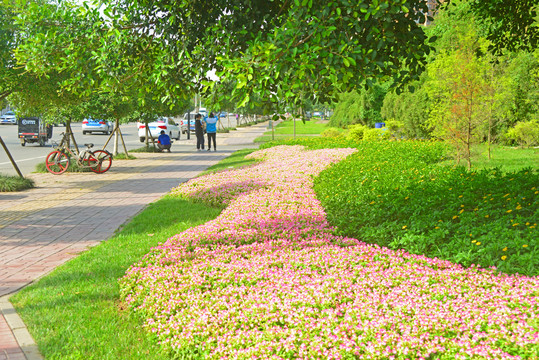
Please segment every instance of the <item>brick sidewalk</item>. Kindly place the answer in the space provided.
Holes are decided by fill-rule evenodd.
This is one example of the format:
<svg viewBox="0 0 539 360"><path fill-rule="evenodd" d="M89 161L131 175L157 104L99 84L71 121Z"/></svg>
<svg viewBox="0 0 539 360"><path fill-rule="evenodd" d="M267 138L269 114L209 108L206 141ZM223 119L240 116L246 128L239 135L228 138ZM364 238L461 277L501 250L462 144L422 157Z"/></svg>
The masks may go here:
<svg viewBox="0 0 539 360"><path fill-rule="evenodd" d="M116 230L150 203L160 198L172 188L194 177L207 168L225 158L238 149L253 146L253 140L265 131L266 124L259 124L248 128L217 135L218 152L196 152L194 139L173 144L172 153L139 153L136 160L114 160L110 170L104 174L85 173L81 174L64 174L57 176L49 174L32 174L28 176L36 182L36 188L24 192L0 193L0 360L35 360L42 359L33 340L8 300L8 296L89 248L112 236Z"/></svg>

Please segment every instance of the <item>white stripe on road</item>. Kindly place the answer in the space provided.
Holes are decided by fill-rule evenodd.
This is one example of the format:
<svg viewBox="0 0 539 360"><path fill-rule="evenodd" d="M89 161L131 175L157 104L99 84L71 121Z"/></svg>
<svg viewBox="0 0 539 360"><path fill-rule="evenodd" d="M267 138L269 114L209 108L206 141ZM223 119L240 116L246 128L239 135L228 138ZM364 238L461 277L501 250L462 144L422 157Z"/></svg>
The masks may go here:
<svg viewBox="0 0 539 360"><path fill-rule="evenodd" d="M36 157L32 158L17 160L16 158L15 161L16 163L26 161L30 161L38 159L43 159L47 156L46 155L44 156ZM3 162L5 163L0 163L0 166L3 165L11 164L11 162Z"/></svg>

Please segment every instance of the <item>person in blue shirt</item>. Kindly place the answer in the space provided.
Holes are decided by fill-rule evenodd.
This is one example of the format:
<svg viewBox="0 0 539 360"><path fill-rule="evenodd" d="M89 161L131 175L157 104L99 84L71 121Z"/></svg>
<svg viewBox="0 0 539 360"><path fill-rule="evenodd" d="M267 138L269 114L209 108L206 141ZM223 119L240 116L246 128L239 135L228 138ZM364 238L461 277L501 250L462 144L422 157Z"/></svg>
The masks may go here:
<svg viewBox="0 0 539 360"><path fill-rule="evenodd" d="M212 113L214 112L210 113L209 117L205 118L204 120L206 124L206 130L208 141L208 147L207 151L210 151L212 142L213 142L214 151L216 151L216 140L217 124L218 118Z"/></svg>
<svg viewBox="0 0 539 360"><path fill-rule="evenodd" d="M171 141L170 136L166 134L164 130L162 130L158 138L158 146L161 151L168 150L169 154L170 153Z"/></svg>

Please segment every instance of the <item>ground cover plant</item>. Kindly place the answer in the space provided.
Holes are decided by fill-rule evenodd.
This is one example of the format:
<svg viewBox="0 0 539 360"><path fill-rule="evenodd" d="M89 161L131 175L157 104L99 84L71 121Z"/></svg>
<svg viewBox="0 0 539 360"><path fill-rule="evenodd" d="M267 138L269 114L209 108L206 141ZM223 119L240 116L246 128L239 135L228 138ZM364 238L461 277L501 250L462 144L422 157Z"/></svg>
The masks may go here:
<svg viewBox="0 0 539 360"><path fill-rule="evenodd" d="M534 276L539 274L539 236L537 225L539 214L539 169L526 168L515 172L503 172L498 169L467 170L463 167L439 166L444 153L444 146L437 142L398 142L362 142L357 145L358 153L324 173L317 179L315 189L328 214L329 221L339 229L339 233L365 241L396 249L405 249L412 253L441 258L467 266L478 264L484 267L494 266L503 272L524 274Z"/></svg>
<svg viewBox="0 0 539 360"><path fill-rule="evenodd" d="M28 189L33 188L35 184L32 179L22 177L18 176L13 176L0 174L0 192L13 192L20 191Z"/></svg>
<svg viewBox="0 0 539 360"><path fill-rule="evenodd" d="M352 148L305 150L300 146L277 146L252 153L249 157L265 160L261 163L240 169L209 174L179 186L174 193L225 208L216 219L179 233L153 249L143 260L132 267L121 281L122 298L128 307L146 319L146 329L155 335L165 350L175 358L342 359L468 358L517 359L532 358L539 350L537 339L539 332L538 278L502 274L475 266L468 268L443 260L397 251L338 235L326 219L326 214L313 189L313 181L319 173L334 163L349 163L345 159L358 157L361 151ZM422 161L439 156L438 150L417 158Z"/></svg>

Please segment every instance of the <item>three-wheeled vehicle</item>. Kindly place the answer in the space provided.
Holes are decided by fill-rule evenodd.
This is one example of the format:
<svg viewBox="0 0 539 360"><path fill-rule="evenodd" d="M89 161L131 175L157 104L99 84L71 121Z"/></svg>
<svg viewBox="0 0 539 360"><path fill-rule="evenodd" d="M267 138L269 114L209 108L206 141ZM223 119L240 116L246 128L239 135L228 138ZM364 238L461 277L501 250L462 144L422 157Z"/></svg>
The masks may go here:
<svg viewBox="0 0 539 360"><path fill-rule="evenodd" d="M47 141L52 137L53 126L44 124L43 120L38 117L28 117L24 118L18 118L18 135L22 146L24 146L28 143L33 143L38 142L40 146L44 146Z"/></svg>

